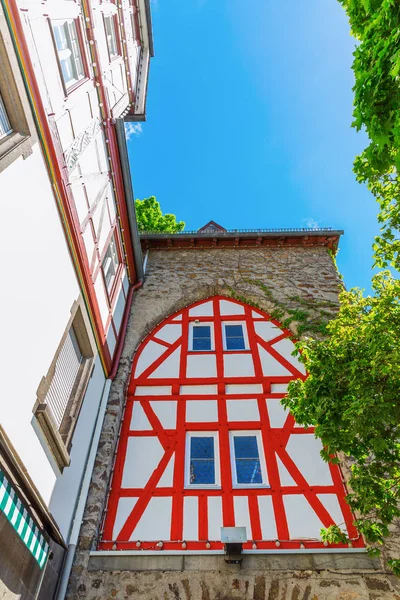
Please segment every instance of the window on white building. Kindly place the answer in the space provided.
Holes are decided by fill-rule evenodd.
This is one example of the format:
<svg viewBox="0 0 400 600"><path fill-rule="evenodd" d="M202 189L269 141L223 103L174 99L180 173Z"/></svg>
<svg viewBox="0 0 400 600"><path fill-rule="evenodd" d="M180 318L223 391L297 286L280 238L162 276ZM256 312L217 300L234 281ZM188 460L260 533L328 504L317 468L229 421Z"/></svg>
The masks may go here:
<svg viewBox="0 0 400 600"><path fill-rule="evenodd" d="M9 118L0 92L0 140L11 134L13 130L9 120Z"/></svg>
<svg viewBox="0 0 400 600"><path fill-rule="evenodd" d="M36 130L19 65L6 20L1 18L1 9L0 12L0 173L17 159L21 157L25 159L32 153L32 148L37 140Z"/></svg>
<svg viewBox="0 0 400 600"><path fill-rule="evenodd" d="M244 325L240 323L224 323L223 328L224 350L243 350L248 349L247 337L244 330Z"/></svg>
<svg viewBox="0 0 400 600"><path fill-rule="evenodd" d="M189 432L187 435L186 452L186 474L185 481L186 487L196 487L200 488L209 487L219 487L219 459L218 436L216 432L211 433L197 432Z"/></svg>
<svg viewBox="0 0 400 600"><path fill-rule="evenodd" d="M108 15L104 17L104 22L107 44L108 51L109 55L109 59L112 60L120 55L117 34L116 35L117 27L117 19L116 15Z"/></svg>
<svg viewBox="0 0 400 600"><path fill-rule="evenodd" d="M194 351L212 351L214 348L213 332L211 324L203 323L195 323L190 323L189 334L189 350Z"/></svg>
<svg viewBox="0 0 400 600"><path fill-rule="evenodd" d="M88 333L88 324L85 319L82 301L74 304L71 317L54 357L47 374L42 380L37 391L37 401L34 407L33 411L58 466L61 470L69 464L69 450L77 418L79 414L85 391L91 375L95 351L94 342Z"/></svg>
<svg viewBox="0 0 400 600"><path fill-rule="evenodd" d="M113 234L105 254L102 262L103 270L107 291L110 293L112 289L115 279L119 263L119 260L115 235Z"/></svg>
<svg viewBox="0 0 400 600"><path fill-rule="evenodd" d="M82 44L79 29L80 25L78 20L70 19L52 20L52 27L62 78L66 91L70 91L82 80L86 78L85 64L84 62Z"/></svg>
<svg viewBox="0 0 400 600"><path fill-rule="evenodd" d="M233 483L234 487L258 487L267 485L267 479L264 455L261 438L261 433L252 431L240 432L230 432L230 443Z"/></svg>

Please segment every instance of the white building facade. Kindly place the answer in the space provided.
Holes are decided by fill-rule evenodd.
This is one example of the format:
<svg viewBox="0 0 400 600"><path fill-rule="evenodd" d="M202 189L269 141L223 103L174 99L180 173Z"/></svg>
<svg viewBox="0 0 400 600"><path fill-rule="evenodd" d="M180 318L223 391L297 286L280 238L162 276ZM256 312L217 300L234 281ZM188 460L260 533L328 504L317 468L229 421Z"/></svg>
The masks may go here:
<svg viewBox="0 0 400 600"><path fill-rule="evenodd" d="M5 266L9 291L2 296L1 305L5 318L2 340L5 383L0 410L1 463L0 468L0 547L8 549L8 561L1 561L0 584L11 597L31 598L42 588L41 597L50 599L54 595L64 550L70 543L86 467L104 399L116 370L134 288L142 278L140 250L133 250L136 231L132 193L127 168L123 119L144 120L149 62L153 53L149 7L147 1L81 2L54 0L45 3L4 0L0 7L0 187L3 254L10 257ZM58 565L55 569L49 561L52 552ZM24 361L23 373L18 356Z"/></svg>

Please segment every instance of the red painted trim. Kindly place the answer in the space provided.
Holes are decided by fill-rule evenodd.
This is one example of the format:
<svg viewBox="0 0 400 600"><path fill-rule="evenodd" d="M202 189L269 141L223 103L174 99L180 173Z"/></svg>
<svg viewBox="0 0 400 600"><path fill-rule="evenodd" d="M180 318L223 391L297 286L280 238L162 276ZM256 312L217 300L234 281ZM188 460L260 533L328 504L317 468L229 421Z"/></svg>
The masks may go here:
<svg viewBox="0 0 400 600"><path fill-rule="evenodd" d="M253 496L257 497L262 496L273 496L277 491L285 495L289 495L302 494L306 488L297 486L279 486L273 489L270 487L262 488L244 489L238 488L232 489L232 496ZM209 497L214 496L221 497L221 488L215 489L186 489L184 491L184 496L198 497L202 495ZM152 496L169 497L175 493L175 487L157 487L152 492ZM334 484L327 486L313 486L313 491L317 494L326 494L337 493L337 488ZM138 496L143 492L143 488L122 488L119 493L120 497L127 497Z"/></svg>
<svg viewBox="0 0 400 600"><path fill-rule="evenodd" d="M186 401L184 400L177 403L177 421L176 438L177 440L174 477L174 494L172 504L171 529L171 539L182 539L183 535L183 512L184 482L186 431L185 425L186 413ZM188 347L189 326L187 316L185 313L182 322L182 336L177 341L181 340L181 350L179 372L182 377L186 376L186 363L185 358Z"/></svg>
<svg viewBox="0 0 400 600"><path fill-rule="evenodd" d="M167 348L170 348L171 344L155 336L154 336L150 339L155 342L161 345L163 345Z"/></svg>
<svg viewBox="0 0 400 600"><path fill-rule="evenodd" d="M172 502L171 531L171 540L182 540L183 536L183 519L184 479L185 457L185 445L186 437L185 424L186 402L180 402L177 407L177 420L176 441L175 464L173 483L174 490Z"/></svg>
<svg viewBox="0 0 400 600"><path fill-rule="evenodd" d="M208 496L203 493L198 496L198 534L199 540L207 541L209 536L208 533Z"/></svg>
<svg viewBox="0 0 400 600"><path fill-rule="evenodd" d="M262 534L258 502L258 497L255 495L248 495L248 502L250 519L251 523L252 533L252 538L255 540L262 540Z"/></svg>
<svg viewBox="0 0 400 600"><path fill-rule="evenodd" d="M218 396L218 409L220 453L221 482L222 492L223 526L235 526L235 520L233 499L232 492L232 472L230 456L230 444L228 424L226 403L223 396ZM224 370L222 328L214 326L215 348L216 354L217 374L220 381L218 387L218 394L225 394L225 382L223 376ZM213 301L214 323L218 323L220 319L220 314L219 299L214 297Z"/></svg>
<svg viewBox="0 0 400 600"><path fill-rule="evenodd" d="M160 422L150 405L149 400L142 400L140 403L154 431L157 432L157 436L165 451L169 447L170 443L168 436L165 431L162 427Z"/></svg>

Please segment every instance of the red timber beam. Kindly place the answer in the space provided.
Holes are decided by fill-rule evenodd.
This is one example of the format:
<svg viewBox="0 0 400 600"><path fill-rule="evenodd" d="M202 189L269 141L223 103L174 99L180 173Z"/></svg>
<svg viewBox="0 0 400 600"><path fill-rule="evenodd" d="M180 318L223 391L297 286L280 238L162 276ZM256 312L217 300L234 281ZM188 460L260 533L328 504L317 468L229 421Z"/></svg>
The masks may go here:
<svg viewBox="0 0 400 600"><path fill-rule="evenodd" d="M32 63L16 0L3 0L7 19L9 23L16 48L17 54L35 118L42 147L45 157L50 180L56 197L57 205L68 246L75 269L80 287L89 315L104 371L108 373L111 367L111 358L105 338L105 333L93 284L89 265L83 241L80 234L80 228L73 198L69 185L68 174L61 148L56 143L56 136L52 134L54 125L46 112Z"/></svg>

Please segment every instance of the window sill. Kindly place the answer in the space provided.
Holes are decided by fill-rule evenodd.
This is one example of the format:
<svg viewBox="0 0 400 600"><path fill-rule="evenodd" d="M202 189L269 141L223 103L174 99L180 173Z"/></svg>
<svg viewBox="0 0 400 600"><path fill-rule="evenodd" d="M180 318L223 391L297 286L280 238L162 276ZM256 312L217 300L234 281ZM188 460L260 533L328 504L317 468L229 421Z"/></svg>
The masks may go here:
<svg viewBox="0 0 400 600"><path fill-rule="evenodd" d="M186 490L192 490L190 489L197 490L210 490L208 489L216 490L220 490L222 489L221 485L214 485L200 484L198 485L195 484L191 485L187 485L183 488Z"/></svg>
<svg viewBox="0 0 400 600"><path fill-rule="evenodd" d="M25 159L32 154L32 143L29 135L24 135L17 132L13 132L0 141L0 172L4 170L8 166L15 160L21 156Z"/></svg>
<svg viewBox="0 0 400 600"><path fill-rule="evenodd" d="M42 430L59 469L62 472L65 467L69 466L70 462L70 457L56 425L48 405L43 403L38 405L34 411L34 414Z"/></svg>
<svg viewBox="0 0 400 600"><path fill-rule="evenodd" d="M233 484L232 488L235 489L270 489L272 485L266 484L252 484L248 483L250 484Z"/></svg>
<svg viewBox="0 0 400 600"><path fill-rule="evenodd" d="M89 81L90 79L89 77L85 76L85 77L79 80L67 87L67 86L63 80L62 81L63 86L64 88L64 92L66 97L65 100L67 100L70 95L76 90Z"/></svg>

